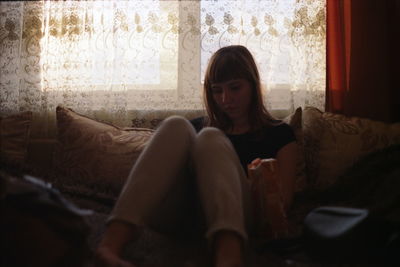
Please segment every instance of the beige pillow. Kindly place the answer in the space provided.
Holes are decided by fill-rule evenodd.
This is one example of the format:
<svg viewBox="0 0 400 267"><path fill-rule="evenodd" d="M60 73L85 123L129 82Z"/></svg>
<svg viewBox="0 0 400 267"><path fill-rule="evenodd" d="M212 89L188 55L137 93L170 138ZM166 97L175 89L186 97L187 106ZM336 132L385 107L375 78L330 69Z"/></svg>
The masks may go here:
<svg viewBox="0 0 400 267"><path fill-rule="evenodd" d="M400 123L395 123L391 124L357 117L348 117L341 115L327 112L323 112L315 108L308 107L304 110L303 123L307 172L310 182L315 189L324 189L333 184L337 179L341 175L351 166L362 157L370 153L394 144L400 144Z"/></svg>
<svg viewBox="0 0 400 267"><path fill-rule="evenodd" d="M21 166L24 164L27 154L27 149L29 141L30 133L30 128L32 120L32 112L28 111L16 114L7 116L2 118L0 117L0 163L10 164L13 166Z"/></svg>
<svg viewBox="0 0 400 267"><path fill-rule="evenodd" d="M117 193L122 187L132 167L152 135L154 131L150 129L138 128L121 128L108 123L100 122L85 116L79 114L70 109L60 106L56 108L57 122L57 138L58 142L56 146L55 159L55 165L58 173L71 181L93 186L110 189Z"/></svg>
<svg viewBox="0 0 400 267"><path fill-rule="evenodd" d="M304 190L307 185L305 170L304 148L302 122L302 108L298 107L294 113L283 119L284 122L291 126L293 130L296 137L296 142L298 146L298 159L296 168L296 172L295 191L298 192Z"/></svg>

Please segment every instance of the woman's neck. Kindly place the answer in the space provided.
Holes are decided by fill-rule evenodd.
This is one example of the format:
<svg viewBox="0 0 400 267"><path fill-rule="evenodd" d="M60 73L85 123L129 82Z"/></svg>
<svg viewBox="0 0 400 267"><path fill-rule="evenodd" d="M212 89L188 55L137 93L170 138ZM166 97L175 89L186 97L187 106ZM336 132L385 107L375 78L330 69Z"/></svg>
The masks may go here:
<svg viewBox="0 0 400 267"><path fill-rule="evenodd" d="M229 134L240 134L247 133L250 129L250 124L249 124L247 119L245 120L237 121L233 122L233 126L232 129L227 132Z"/></svg>

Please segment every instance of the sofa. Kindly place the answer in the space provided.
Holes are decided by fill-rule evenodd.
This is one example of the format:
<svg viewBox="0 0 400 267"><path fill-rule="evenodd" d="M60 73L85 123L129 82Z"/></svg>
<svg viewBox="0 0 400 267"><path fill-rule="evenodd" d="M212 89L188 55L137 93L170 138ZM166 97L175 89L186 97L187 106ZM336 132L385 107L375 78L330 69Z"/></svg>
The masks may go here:
<svg viewBox="0 0 400 267"><path fill-rule="evenodd" d="M107 217L120 192L132 166L148 142L161 121L171 115L180 115L190 119L203 115L202 111L158 111L137 114L129 127L123 127L88 116L83 115L63 106L57 106L50 134L44 137L33 132L40 128L33 113L29 111L14 114L0 115L0 161L3 172L0 191L2 196L7 195L6 176L19 177L26 175L36 177L58 190L65 199L81 209L92 211L81 216L89 228L87 239L89 252L84 261L84 266L93 266L92 252L98 242L105 225ZM302 235L302 224L305 217L311 210L328 202L322 202L322 193L349 178L349 169L360 168L357 164L370 156L400 145L400 123L387 123L356 117L348 117L319 110L313 107L298 108L290 115L282 119L292 127L297 139L300 155L297 166L295 201L288 213L289 229L288 239ZM143 229L139 240L127 248L126 257L143 266L206 266L205 256L208 250L198 244L188 244L181 240L174 240L148 229ZM304 255L289 256L280 254L270 249L257 249L257 243L246 254L247 266L319 266L317 262ZM357 188L354 181L352 189L356 194Z"/></svg>

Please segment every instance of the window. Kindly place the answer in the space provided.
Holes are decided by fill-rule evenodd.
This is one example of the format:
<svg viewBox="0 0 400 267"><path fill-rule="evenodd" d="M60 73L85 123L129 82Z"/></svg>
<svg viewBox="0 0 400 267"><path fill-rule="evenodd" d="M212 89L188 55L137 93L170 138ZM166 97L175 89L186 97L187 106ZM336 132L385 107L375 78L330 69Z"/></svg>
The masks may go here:
<svg viewBox="0 0 400 267"><path fill-rule="evenodd" d="M13 32L15 38L5 38L2 42L2 87L7 93L7 99L1 103L9 106L10 101L31 110L40 109L53 109L59 102L77 110L97 110L116 111L161 109L202 109L202 81L209 58L219 47L231 44L242 44L249 48L258 63L266 93L266 102L269 109L290 111L299 106L312 105L323 109L325 93L325 0L235 0L183 1L153 0L103 1L44 1L4 2L0 3L2 15L1 24L5 32ZM17 77L11 73L21 73Z"/></svg>

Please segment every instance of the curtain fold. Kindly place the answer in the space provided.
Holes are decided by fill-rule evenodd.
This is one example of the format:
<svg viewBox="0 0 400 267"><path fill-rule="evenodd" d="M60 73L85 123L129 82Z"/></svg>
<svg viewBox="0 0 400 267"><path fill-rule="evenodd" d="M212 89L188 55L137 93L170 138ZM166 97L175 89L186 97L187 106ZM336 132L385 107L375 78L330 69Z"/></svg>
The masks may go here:
<svg viewBox="0 0 400 267"><path fill-rule="evenodd" d="M327 0L327 50L326 54L327 58L327 67L326 65L327 75L326 110L332 112L343 113L344 109L344 102L346 93L349 89L349 81L351 42L351 0L346 1L342 0Z"/></svg>

